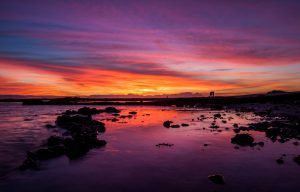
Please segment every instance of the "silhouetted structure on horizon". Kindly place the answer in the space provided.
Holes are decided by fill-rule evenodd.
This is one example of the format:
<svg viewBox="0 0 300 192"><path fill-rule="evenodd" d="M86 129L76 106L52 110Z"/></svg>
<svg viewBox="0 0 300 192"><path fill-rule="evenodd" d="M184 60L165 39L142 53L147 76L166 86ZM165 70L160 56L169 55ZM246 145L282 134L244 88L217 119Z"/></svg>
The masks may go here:
<svg viewBox="0 0 300 192"><path fill-rule="evenodd" d="M209 97L214 97L215 95L214 91L211 91L209 95Z"/></svg>

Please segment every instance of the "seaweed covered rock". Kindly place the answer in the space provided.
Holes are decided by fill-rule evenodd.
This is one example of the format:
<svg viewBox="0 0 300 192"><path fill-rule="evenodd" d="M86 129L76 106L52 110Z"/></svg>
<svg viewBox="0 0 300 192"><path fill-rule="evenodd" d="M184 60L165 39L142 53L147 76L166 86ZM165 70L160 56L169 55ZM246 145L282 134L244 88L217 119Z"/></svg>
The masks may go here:
<svg viewBox="0 0 300 192"><path fill-rule="evenodd" d="M71 160L79 157L87 153L91 149L101 147L106 145L106 141L102 140L98 140L97 136L99 132L105 132L105 124L101 122L92 119L91 115L100 112L94 108L82 108L77 111L72 111L68 110L61 115L57 117L56 121L56 125L63 129L67 129L71 137L50 136L48 139L45 147L27 153L27 157L23 163L20 167L21 170L32 169L38 169L40 161L50 159L64 155L68 156Z"/></svg>
<svg viewBox="0 0 300 192"><path fill-rule="evenodd" d="M74 116L66 115L60 115L62 116L58 116L56 121L56 125L69 130L72 131L79 131L84 128L89 129L97 130L100 132L104 132L105 130L105 124L101 122L94 120L89 116L73 115Z"/></svg>
<svg viewBox="0 0 300 192"><path fill-rule="evenodd" d="M300 120L296 118L292 118L294 119L277 120L271 121L267 121L256 123L251 124L249 125L249 129L258 131L265 132L265 135L274 142L277 141L281 143L285 143L285 142L290 140L291 139L296 139L300 140L300 131L299 124Z"/></svg>
<svg viewBox="0 0 300 192"><path fill-rule="evenodd" d="M64 143L65 149L65 154L71 159L75 159L84 155L91 149L101 147L106 145L106 141L102 140L98 140L97 138L93 138L84 136L80 136L82 137L70 138L65 139Z"/></svg>
<svg viewBox="0 0 300 192"><path fill-rule="evenodd" d="M254 138L248 134L237 134L231 139L231 143L236 144L242 146L252 146L253 142L254 142Z"/></svg>

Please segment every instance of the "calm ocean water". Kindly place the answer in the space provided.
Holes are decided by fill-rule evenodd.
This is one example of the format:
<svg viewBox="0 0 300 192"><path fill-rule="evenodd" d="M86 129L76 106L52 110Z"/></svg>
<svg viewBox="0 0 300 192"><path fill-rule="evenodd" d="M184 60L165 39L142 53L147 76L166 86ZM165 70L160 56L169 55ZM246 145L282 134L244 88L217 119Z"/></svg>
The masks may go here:
<svg viewBox="0 0 300 192"><path fill-rule="evenodd" d="M117 107L122 110L121 114L126 114L130 111L138 111L134 118L121 120L117 122L111 122L112 115L106 114L94 115L95 119L103 121L106 125L107 131L101 137L108 142L106 147L92 150L85 156L77 160L70 160L64 156L53 160L43 162L40 171L29 171L21 172L16 169L25 158L26 151L33 150L41 146L50 135L60 134L62 130L58 128L48 129L44 126L49 123L54 124L57 115L68 109L77 109L83 106L24 106L19 103L0 103L0 173L1 177L0 191L31 191L142 191L211 191L215 190L226 191L290 191L300 187L299 179L300 173L300 167L292 161L292 156L299 153L299 147L292 145L293 140L283 144L277 142L273 143L265 137L264 133L251 131L251 135L258 141L266 142L264 147L241 147L236 150L230 140L235 134L232 129L232 124L246 125L252 122L258 122L260 118L250 113L244 113L239 116L232 112L199 110L185 110L181 108L144 107L126 106ZM215 173L221 174L225 177L226 185L222 186L217 186L208 181L207 176ZM220 126L219 131L214 131L209 128L214 113L223 113L227 123L223 123L218 119L216 123ZM163 128L162 123L166 120L171 120L177 123L189 123L189 127L174 129ZM286 154L284 165L279 165L275 162L282 154ZM171 147L156 147L155 145L162 142L175 144ZM196 120L201 115L209 117L203 121ZM92 106L100 109L104 106Z"/></svg>

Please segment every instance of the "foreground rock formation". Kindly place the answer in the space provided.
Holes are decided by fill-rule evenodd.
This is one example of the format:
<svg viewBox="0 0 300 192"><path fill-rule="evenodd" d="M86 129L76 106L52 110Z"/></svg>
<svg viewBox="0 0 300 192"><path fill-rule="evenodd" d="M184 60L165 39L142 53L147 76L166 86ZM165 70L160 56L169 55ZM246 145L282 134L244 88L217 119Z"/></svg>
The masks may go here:
<svg viewBox="0 0 300 192"><path fill-rule="evenodd" d="M32 169L38 169L41 160L46 160L65 155L70 159L74 159L79 157L87 153L91 149L106 146L106 140L100 140L97 138L100 133L105 133L105 124L99 121L92 119L92 115L104 112L109 113L119 113L120 111L113 107L108 107L104 110L100 110L93 108L84 107L79 109L78 111L70 110L65 111L62 115L58 116L55 123L59 127L63 129L67 130L68 136L53 136L49 137L45 146L41 148L31 152L27 152L27 157L23 163L20 167L21 170Z"/></svg>

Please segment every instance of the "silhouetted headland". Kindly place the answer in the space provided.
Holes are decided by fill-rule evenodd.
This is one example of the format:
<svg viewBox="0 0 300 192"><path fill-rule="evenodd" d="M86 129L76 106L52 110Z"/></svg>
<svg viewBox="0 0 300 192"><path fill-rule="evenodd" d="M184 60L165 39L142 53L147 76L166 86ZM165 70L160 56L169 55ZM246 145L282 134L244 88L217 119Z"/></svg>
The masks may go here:
<svg viewBox="0 0 300 192"><path fill-rule="evenodd" d="M235 104L258 103L284 103L299 102L300 98L300 92L290 92L276 91L277 90L266 93L268 94L242 95L244 96L226 96L204 97L177 98L91 98L69 97L60 98L24 99L1 99L0 102L21 102L25 105L133 105L156 106L176 106L180 107L185 106L195 107L199 106L203 107L208 106L223 107L226 105Z"/></svg>

